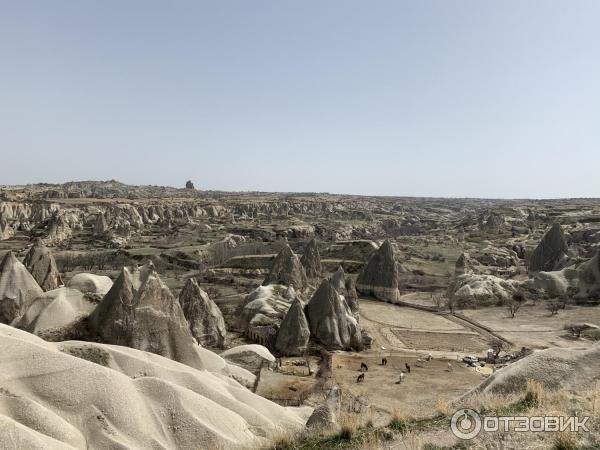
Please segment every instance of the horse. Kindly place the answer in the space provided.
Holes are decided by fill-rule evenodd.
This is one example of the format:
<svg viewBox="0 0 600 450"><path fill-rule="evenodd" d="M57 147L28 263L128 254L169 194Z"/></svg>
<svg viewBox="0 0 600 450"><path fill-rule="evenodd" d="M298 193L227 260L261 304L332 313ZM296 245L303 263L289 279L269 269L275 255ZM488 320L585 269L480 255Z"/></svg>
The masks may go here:
<svg viewBox="0 0 600 450"><path fill-rule="evenodd" d="M405 363L405 367L408 373L411 373L411 366L407 363Z"/></svg>
<svg viewBox="0 0 600 450"><path fill-rule="evenodd" d="M357 378L357 383L363 382L365 378L365 374L363 373L361 373Z"/></svg>
<svg viewBox="0 0 600 450"><path fill-rule="evenodd" d="M387 364L387 358L383 357L385 358L382 358L381 364L382 366L386 366Z"/></svg>
<svg viewBox="0 0 600 450"><path fill-rule="evenodd" d="M368 367L366 363L362 362L360 368L361 371L368 371Z"/></svg>

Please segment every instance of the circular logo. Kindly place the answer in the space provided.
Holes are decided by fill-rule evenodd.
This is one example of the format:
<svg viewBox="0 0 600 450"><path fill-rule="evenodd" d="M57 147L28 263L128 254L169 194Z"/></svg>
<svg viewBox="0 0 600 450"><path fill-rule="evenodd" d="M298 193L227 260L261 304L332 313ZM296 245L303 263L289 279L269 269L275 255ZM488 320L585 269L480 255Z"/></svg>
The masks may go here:
<svg viewBox="0 0 600 450"><path fill-rule="evenodd" d="M451 429L454 435L460 439L467 440L472 439L478 435L482 427L482 421L478 412L471 409L462 409L455 412L451 419Z"/></svg>

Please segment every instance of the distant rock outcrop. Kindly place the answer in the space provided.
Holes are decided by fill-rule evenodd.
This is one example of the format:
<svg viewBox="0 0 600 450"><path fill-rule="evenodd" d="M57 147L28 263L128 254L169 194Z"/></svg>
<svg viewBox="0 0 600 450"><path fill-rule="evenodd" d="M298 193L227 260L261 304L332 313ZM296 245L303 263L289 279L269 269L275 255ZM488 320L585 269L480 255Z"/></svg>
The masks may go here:
<svg viewBox="0 0 600 450"><path fill-rule="evenodd" d="M0 265L0 323L9 324L15 319L21 316L35 299L44 292L24 265L17 259L13 253L9 251L5 256Z"/></svg>
<svg viewBox="0 0 600 450"><path fill-rule="evenodd" d="M473 262L469 254L463 251L458 258L455 264L455 276L463 275L468 273L472 273L473 269L472 270Z"/></svg>
<svg viewBox="0 0 600 450"><path fill-rule="evenodd" d="M595 299L600 298L600 250L594 257L580 265L577 269L577 292L575 295L576 300L583 299ZM569 269L565 269L563 272L567 271Z"/></svg>
<svg viewBox="0 0 600 450"><path fill-rule="evenodd" d="M0 216L0 240L4 240L8 239L14 235L15 231L13 227L11 227L4 217Z"/></svg>
<svg viewBox="0 0 600 450"><path fill-rule="evenodd" d="M202 368L189 327L179 303L159 277L151 263L139 268L123 268L119 277L89 318L90 327L107 343L126 346L160 355L196 368Z"/></svg>
<svg viewBox="0 0 600 450"><path fill-rule="evenodd" d="M353 278L349 277L346 280L345 285L346 293L345 297L348 304L355 318L358 320L359 316L359 303L358 296Z"/></svg>
<svg viewBox="0 0 600 450"><path fill-rule="evenodd" d="M468 273L455 278L449 289L448 295L455 305L462 307L475 307L485 305L501 305L511 299L520 286L520 283L514 280L506 280L492 275L476 274Z"/></svg>
<svg viewBox="0 0 600 450"><path fill-rule="evenodd" d="M307 284L307 277L303 266L297 256L293 252L289 245L285 244L275 259L269 274L264 281L263 285L281 284L288 286L292 286L297 290L303 291Z"/></svg>
<svg viewBox="0 0 600 450"><path fill-rule="evenodd" d="M322 272L322 268L320 256L316 239L312 238L304 248L304 252L301 259L301 263L305 270L307 276L311 278L319 277Z"/></svg>
<svg viewBox="0 0 600 450"><path fill-rule="evenodd" d="M380 300L395 302L399 300L400 296L398 285L398 268L395 260L393 247L389 240L386 240L377 251L372 254L366 266L361 271L358 276L356 284L356 289L361 293L365 295L372 295Z"/></svg>
<svg viewBox="0 0 600 450"><path fill-rule="evenodd" d="M192 181L190 180L188 180L185 185L185 188L188 189L192 190L194 189L194 185Z"/></svg>
<svg viewBox="0 0 600 450"><path fill-rule="evenodd" d="M105 216L102 212L97 214L94 226L94 233L95 235L100 237L104 237L109 230L109 227Z"/></svg>
<svg viewBox="0 0 600 450"><path fill-rule="evenodd" d="M41 288L45 291L49 291L57 288L64 284L58 270L55 260L51 252L45 245L42 239L36 238L33 245L25 257L23 262Z"/></svg>
<svg viewBox="0 0 600 450"><path fill-rule="evenodd" d="M284 356L298 356L304 353L308 345L310 337L310 328L304 312L304 306L299 298L295 298L291 306L281 324L278 331L275 343L275 349Z"/></svg>
<svg viewBox="0 0 600 450"><path fill-rule="evenodd" d="M567 259L568 255L568 246L561 227L559 223L555 223L544 236L536 248L532 253L529 260L529 269L531 272L542 271L550 271L560 269L561 263Z"/></svg>
<svg viewBox="0 0 600 450"><path fill-rule="evenodd" d="M339 293L343 295L344 294L345 286L345 274L344 270L342 266L339 266L336 272L331 276L330 281L332 285L338 292Z"/></svg>
<svg viewBox="0 0 600 450"><path fill-rule="evenodd" d="M344 298L340 296L331 284L329 280L323 280L321 284L307 305L306 312L310 328L312 338L323 345L328 349L353 349L358 351L363 349L361 332L361 328L351 312L350 308Z"/></svg>
<svg viewBox="0 0 600 450"><path fill-rule="evenodd" d="M188 322L192 334L201 346L223 348L225 341L226 333L225 322L222 313L216 304L211 300L206 292L201 289L194 278L190 278L186 283L180 294L179 299L184 315Z"/></svg>

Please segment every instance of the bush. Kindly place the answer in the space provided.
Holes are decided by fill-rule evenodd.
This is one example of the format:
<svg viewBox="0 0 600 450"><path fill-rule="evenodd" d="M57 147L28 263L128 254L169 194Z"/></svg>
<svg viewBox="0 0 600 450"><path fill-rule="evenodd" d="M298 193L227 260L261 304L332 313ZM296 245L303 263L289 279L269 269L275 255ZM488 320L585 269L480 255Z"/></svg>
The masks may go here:
<svg viewBox="0 0 600 450"><path fill-rule="evenodd" d="M588 329L582 332L582 336L591 340L596 341L600 341L600 329L593 328L595 329Z"/></svg>

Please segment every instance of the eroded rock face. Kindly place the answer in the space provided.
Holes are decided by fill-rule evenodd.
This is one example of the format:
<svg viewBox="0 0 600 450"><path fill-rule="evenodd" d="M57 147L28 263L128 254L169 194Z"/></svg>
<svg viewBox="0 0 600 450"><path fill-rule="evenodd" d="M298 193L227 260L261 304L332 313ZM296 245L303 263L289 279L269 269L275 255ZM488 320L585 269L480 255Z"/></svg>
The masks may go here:
<svg viewBox="0 0 600 450"><path fill-rule="evenodd" d="M132 269L124 268L119 277L89 318L90 326L106 343L131 347L140 350L151 352L197 368L202 368L189 327L179 303L155 271L153 265L150 263L145 266Z"/></svg>
<svg viewBox="0 0 600 450"><path fill-rule="evenodd" d="M357 278L356 287L357 291L365 295L372 295L381 300L394 302L399 300L400 296L398 285L398 268L394 256L394 250L389 240L386 240L377 251L373 253L366 266L362 269Z"/></svg>
<svg viewBox="0 0 600 450"><path fill-rule="evenodd" d="M47 340L55 340L48 337L51 335L67 335L70 328L80 319L88 316L94 309L96 305L86 298L85 294L75 289L65 287L61 287L54 290L49 291L36 298L22 316L11 325L25 330L42 337Z"/></svg>
<svg viewBox="0 0 600 450"><path fill-rule="evenodd" d="M301 263L305 270L307 276L311 278L319 277L322 272L321 260L316 240L313 237L308 243L305 248L301 259Z"/></svg>
<svg viewBox="0 0 600 450"><path fill-rule="evenodd" d="M230 363L237 365L257 375L258 375L263 367L269 367L275 363L275 358L266 347L254 344L242 345L234 347L220 354L220 356Z"/></svg>
<svg viewBox="0 0 600 450"><path fill-rule="evenodd" d="M67 286L71 288L76 289L86 294L92 294L101 298L109 292L113 285L112 281L109 277L101 275L97 275L89 273L79 273L75 275L68 281Z"/></svg>
<svg viewBox="0 0 600 450"><path fill-rule="evenodd" d="M8 252L5 256L0 265L0 323L9 324L15 319L21 316L28 308L35 298L41 295L43 291L26 267L18 260L12 252Z"/></svg>
<svg viewBox="0 0 600 450"><path fill-rule="evenodd" d="M5 240L11 238L15 233L15 232L14 228L10 226L6 220L5 221L4 217L0 216L0 240Z"/></svg>
<svg viewBox="0 0 600 450"><path fill-rule="evenodd" d="M222 313L216 304L211 300L206 292L201 289L194 278L190 278L186 283L180 294L179 299L184 315L188 322L192 335L202 346L211 347L223 348L225 342L226 332L225 322Z"/></svg>
<svg viewBox="0 0 600 450"><path fill-rule="evenodd" d="M323 280L321 284L307 305L306 312L312 338L323 345L328 349L347 349L362 350L363 347L361 333L361 328L357 321L354 317L344 297L340 296L331 284L329 280Z"/></svg>
<svg viewBox="0 0 600 450"><path fill-rule="evenodd" d="M49 291L60 287L63 283L51 251L46 247L41 239L37 238L34 242L34 244L25 257L24 264L33 276L36 281L44 291Z"/></svg>
<svg viewBox="0 0 600 450"><path fill-rule="evenodd" d="M309 342L310 336L310 328L304 312L304 306L299 298L295 298L279 328L276 339L275 348L278 352L285 356L297 356L301 355L305 352Z"/></svg>
<svg viewBox="0 0 600 450"><path fill-rule="evenodd" d="M350 277L346 278L345 287L346 293L345 297L348 304L354 316L358 321L359 317L359 302L354 280Z"/></svg>
<svg viewBox="0 0 600 450"><path fill-rule="evenodd" d="M231 450L257 448L270 448L274 445L269 438L277 428L294 432L302 430L310 410L283 407L249 391L231 378L254 377L247 372L228 364L217 355L198 346L205 370L198 370L157 355L129 348L90 342L77 341L50 343L26 332L0 324L0 385L4 391L0 398L0 441L3 448L34 449L150 449L154 448L177 449L216 449Z"/></svg>
<svg viewBox="0 0 600 450"><path fill-rule="evenodd" d="M473 272L473 262L469 254L470 253L463 252L458 258L455 264L455 276L458 276Z"/></svg>
<svg viewBox="0 0 600 450"><path fill-rule="evenodd" d="M336 386L331 389L324 401L316 407L306 423L306 427L310 429L330 429L336 427L337 423L337 417L340 412L341 408L342 393L340 387Z"/></svg>
<svg viewBox="0 0 600 450"><path fill-rule="evenodd" d="M345 273L342 266L339 266L337 270L332 276L330 279L330 281L332 285L338 292L338 293L343 294L345 289Z"/></svg>
<svg viewBox="0 0 600 450"><path fill-rule="evenodd" d="M485 305L499 305L503 304L510 299L520 286L519 282L512 280L506 280L492 275L476 274L467 273L456 277L449 289L448 293L451 299L460 307L475 307Z"/></svg>
<svg viewBox="0 0 600 450"><path fill-rule="evenodd" d="M305 271L297 256L293 252L287 243L282 249L274 260L273 265L269 274L264 281L262 285L280 284L288 286L292 286L297 290L304 290L307 284L307 279Z"/></svg>
<svg viewBox="0 0 600 450"><path fill-rule="evenodd" d="M538 271L550 271L560 269L561 264L568 256L568 245L565 238L560 224L555 223L544 236L536 248L532 253L529 260L529 270L533 272Z"/></svg>

